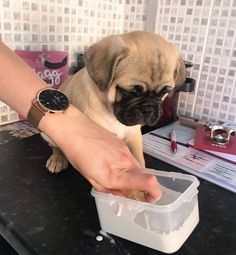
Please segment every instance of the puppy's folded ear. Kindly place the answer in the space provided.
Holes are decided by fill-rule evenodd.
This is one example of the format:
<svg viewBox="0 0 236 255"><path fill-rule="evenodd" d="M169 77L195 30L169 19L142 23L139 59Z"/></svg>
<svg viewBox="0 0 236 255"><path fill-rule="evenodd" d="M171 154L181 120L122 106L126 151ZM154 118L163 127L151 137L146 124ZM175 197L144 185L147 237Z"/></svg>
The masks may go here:
<svg viewBox="0 0 236 255"><path fill-rule="evenodd" d="M184 82L186 78L186 73L185 64L182 58L180 56L179 59L177 61L174 77L175 83L175 87L177 88L182 85L183 85Z"/></svg>
<svg viewBox="0 0 236 255"><path fill-rule="evenodd" d="M125 58L127 54L128 50L124 45L122 41L118 35L110 36L91 46L90 46L85 54L85 64L89 74L92 79L97 85L101 91L106 91L113 79L115 74L115 69L121 59Z"/></svg>

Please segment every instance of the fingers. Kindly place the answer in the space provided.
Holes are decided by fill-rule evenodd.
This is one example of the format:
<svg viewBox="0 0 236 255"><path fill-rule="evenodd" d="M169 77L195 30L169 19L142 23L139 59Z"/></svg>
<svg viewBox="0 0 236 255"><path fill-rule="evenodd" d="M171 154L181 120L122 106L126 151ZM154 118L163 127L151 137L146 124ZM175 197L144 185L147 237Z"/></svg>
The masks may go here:
<svg viewBox="0 0 236 255"><path fill-rule="evenodd" d="M95 181L93 180L89 180L92 185L95 189L96 191L104 193L110 193L114 195L125 197L125 196L121 191L116 189L112 189L106 188L99 184Z"/></svg>
<svg viewBox="0 0 236 255"><path fill-rule="evenodd" d="M121 174L116 180L116 189L124 190L128 188L130 190L141 190L145 192L145 198L147 202L151 202L152 203L156 201L160 198L162 194L162 190L159 183L158 182L156 177L152 175L139 172L135 171L126 171Z"/></svg>
<svg viewBox="0 0 236 255"><path fill-rule="evenodd" d="M110 189L104 187L95 181L95 180L88 178L88 180L92 185L95 189L96 191L106 193L110 193Z"/></svg>
<svg viewBox="0 0 236 255"><path fill-rule="evenodd" d="M94 180L89 180L92 185L97 191L105 193L111 193L115 195L122 196L124 197L127 190L137 190L144 191L145 195L145 200L148 202L153 203L157 201L161 196L162 194L162 190L160 185L157 180L157 178L153 175L148 174L140 172L136 170L132 170L123 172L118 176L114 177L114 182L110 181L109 186L110 187L103 187L109 185L102 185L97 182Z"/></svg>
<svg viewBox="0 0 236 255"><path fill-rule="evenodd" d="M149 202L150 203L155 203L156 202L161 198L162 194L162 190L160 188L160 192L158 197L153 196L152 194L148 193L145 194L145 201Z"/></svg>

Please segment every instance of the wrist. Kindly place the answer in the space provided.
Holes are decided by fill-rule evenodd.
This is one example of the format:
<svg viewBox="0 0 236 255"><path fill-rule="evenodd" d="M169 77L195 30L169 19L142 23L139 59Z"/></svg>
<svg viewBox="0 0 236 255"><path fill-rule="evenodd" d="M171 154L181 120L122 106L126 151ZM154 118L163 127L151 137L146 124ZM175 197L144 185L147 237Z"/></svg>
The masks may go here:
<svg viewBox="0 0 236 255"><path fill-rule="evenodd" d="M60 146L66 139L67 135L71 132L73 132L71 130L74 126L74 125L78 128L83 125L84 121L85 122L89 120L75 107L74 107L71 103L65 112L60 112L55 114L53 113L48 113L43 116L39 123L38 128L48 136L60 147Z"/></svg>

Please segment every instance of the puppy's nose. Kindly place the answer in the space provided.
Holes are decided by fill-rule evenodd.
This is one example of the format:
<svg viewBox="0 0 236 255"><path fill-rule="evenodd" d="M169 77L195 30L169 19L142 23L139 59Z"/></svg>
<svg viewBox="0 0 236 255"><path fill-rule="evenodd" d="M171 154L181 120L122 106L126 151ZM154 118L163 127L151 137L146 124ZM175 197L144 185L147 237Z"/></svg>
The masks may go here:
<svg viewBox="0 0 236 255"><path fill-rule="evenodd" d="M153 108L155 107L151 106L148 106L150 107L146 107L142 109L142 113L144 120L145 124L151 126L155 125L158 121L161 115L161 111L160 107Z"/></svg>
<svg viewBox="0 0 236 255"><path fill-rule="evenodd" d="M154 107L152 106L147 106L143 108L142 111L143 114L146 115L152 114L154 110Z"/></svg>

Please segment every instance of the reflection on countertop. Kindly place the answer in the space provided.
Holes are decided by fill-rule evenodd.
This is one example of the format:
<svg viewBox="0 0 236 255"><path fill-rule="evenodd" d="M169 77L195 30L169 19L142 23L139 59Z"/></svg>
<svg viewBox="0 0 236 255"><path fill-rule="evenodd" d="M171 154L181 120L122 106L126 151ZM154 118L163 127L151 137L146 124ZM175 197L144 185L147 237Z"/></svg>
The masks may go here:
<svg viewBox="0 0 236 255"><path fill-rule="evenodd" d="M26 121L20 121L8 124L2 125L0 125L0 146L16 140L19 140L33 135L39 133L39 130L33 127L29 122L25 120Z"/></svg>

